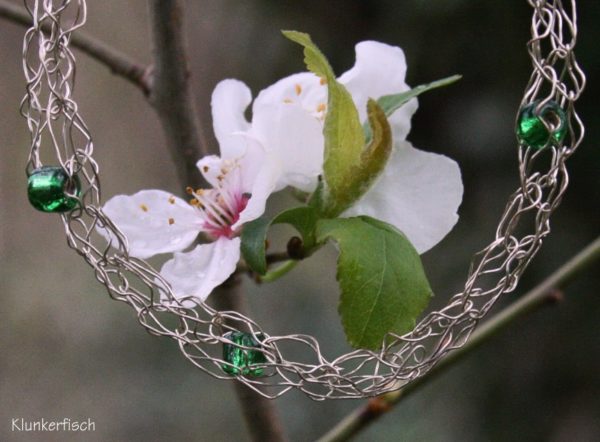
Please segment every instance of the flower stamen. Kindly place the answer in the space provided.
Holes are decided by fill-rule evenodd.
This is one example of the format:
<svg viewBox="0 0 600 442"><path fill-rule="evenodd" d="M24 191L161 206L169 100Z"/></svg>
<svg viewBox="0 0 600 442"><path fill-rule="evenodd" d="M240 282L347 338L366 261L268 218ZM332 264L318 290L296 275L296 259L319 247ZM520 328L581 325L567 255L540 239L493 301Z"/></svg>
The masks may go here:
<svg viewBox="0 0 600 442"><path fill-rule="evenodd" d="M224 218L228 221L232 222L233 220L230 214L221 207L218 203L217 198L210 198L204 195L196 194L195 196L202 205L201 210L205 211L210 219L212 216L213 221L220 218Z"/></svg>
<svg viewBox="0 0 600 442"><path fill-rule="evenodd" d="M190 205L197 209L206 233L213 238L225 237L232 238L238 233L238 229L233 230L232 226L239 220L240 214L245 208L251 195L242 194L242 175L240 171L239 161L227 159L222 161L220 166L214 166L202 165L201 169L205 174L210 170L211 176L205 178L212 184L212 188L198 189L186 188L187 193L194 197L189 200Z"/></svg>

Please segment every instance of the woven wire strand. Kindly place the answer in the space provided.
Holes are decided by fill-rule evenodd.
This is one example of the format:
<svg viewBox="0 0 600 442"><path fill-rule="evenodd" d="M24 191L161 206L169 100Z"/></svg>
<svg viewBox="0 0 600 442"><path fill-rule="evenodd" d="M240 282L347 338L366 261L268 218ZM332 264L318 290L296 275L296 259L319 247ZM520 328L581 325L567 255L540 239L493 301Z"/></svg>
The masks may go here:
<svg viewBox="0 0 600 442"><path fill-rule="evenodd" d="M474 256L463 291L454 295L443 309L428 313L412 331L402 336L388 334L380 351L356 350L333 359L326 358L314 337L302 334L272 336L251 319L233 311L218 311L203 303L192 309L159 303L161 293L174 301L168 282L148 263L128 255L127 240L102 211L97 163L93 159L93 140L72 96L76 70L75 56L69 47L71 34L86 22L86 0L36 0L25 3L34 23L24 36L23 67L28 89L20 107L31 134L31 147L27 167L28 173L43 165L40 152L44 149L72 176L77 174L82 184L81 204L74 211L61 215L69 247L79 253L93 269L97 280L104 285L111 297L133 308L141 325L153 335L169 337L176 341L183 355L199 369L218 379L237 379L265 397L274 398L296 388L315 400L372 396L397 389L425 374L447 353L464 345L475 328L501 295L514 290L523 272L550 231L549 218L559 204L569 183L566 161L579 146L584 135L584 127L573 106L585 86L585 77L577 63L573 52L577 34L575 0L564 4L559 0L527 0L532 9L531 39L526 46L534 68L520 105L538 102L540 107L552 99L566 111L569 132L561 143L539 150L520 144L518 152L520 185L510 197L498 225L493 241ZM226 332L235 330L261 335L261 349L268 362L256 366L264 368L264 377L233 376L223 372L222 344L238 345L226 338ZM302 347L305 363L289 360L289 349ZM111 245L96 232L97 228L109 229L117 240Z"/></svg>

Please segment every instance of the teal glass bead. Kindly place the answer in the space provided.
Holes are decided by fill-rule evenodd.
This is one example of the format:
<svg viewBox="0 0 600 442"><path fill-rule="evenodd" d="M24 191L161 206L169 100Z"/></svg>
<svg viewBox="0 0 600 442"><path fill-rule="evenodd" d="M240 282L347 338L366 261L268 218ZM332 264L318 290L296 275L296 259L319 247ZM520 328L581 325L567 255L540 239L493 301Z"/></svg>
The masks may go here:
<svg viewBox="0 0 600 442"><path fill-rule="evenodd" d="M550 144L559 144L564 138L567 132L567 119L564 111L555 101L550 101L543 106L538 112L536 109L541 101L537 100L522 108L518 117L516 130L519 141L525 145L540 149ZM542 121L545 121L553 130L549 131Z"/></svg>
<svg viewBox="0 0 600 442"><path fill-rule="evenodd" d="M223 360L229 364L222 364L223 371L232 375L240 375L256 377L262 376L264 371L263 367L253 367L254 365L267 363L267 359L262 351L237 347L240 346L254 348L260 348L260 343L256 340L252 334L237 331L226 333L223 337L238 345L223 343ZM258 339L262 340L262 334L257 334Z"/></svg>
<svg viewBox="0 0 600 442"><path fill-rule="evenodd" d="M60 167L52 166L44 166L33 171L28 178L28 199L32 206L38 210L45 212L56 213L69 211L76 207L78 203L78 198L70 195L80 196L81 187L80 181L77 176L71 177Z"/></svg>

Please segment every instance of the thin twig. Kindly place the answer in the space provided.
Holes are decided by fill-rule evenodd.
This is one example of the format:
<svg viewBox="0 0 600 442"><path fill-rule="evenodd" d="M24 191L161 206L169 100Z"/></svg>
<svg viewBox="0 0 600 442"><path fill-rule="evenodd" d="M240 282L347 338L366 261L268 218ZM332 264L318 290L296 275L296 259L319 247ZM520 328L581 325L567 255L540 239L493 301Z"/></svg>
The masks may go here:
<svg viewBox="0 0 600 442"><path fill-rule="evenodd" d="M536 310L549 303L554 303L562 298L560 290L564 288L575 278L600 260L600 236L567 262L540 284L508 307L479 327L473 334L468 342L462 348L455 350L442 359L425 375L412 382L399 391L388 393L370 400L363 406L353 411L321 438L318 442L337 442L349 440L411 394L427 384L492 337L498 332L504 329L514 321L529 312Z"/></svg>
<svg viewBox="0 0 600 442"><path fill-rule="evenodd" d="M202 180L196 165L197 160L207 153L197 112L190 86L190 77L183 25L183 2L179 0L148 0L149 12L155 62L153 76L153 83L150 99L158 114L166 135L166 140L181 181L187 186L200 187Z"/></svg>
<svg viewBox="0 0 600 442"><path fill-rule="evenodd" d="M195 163L205 153L205 146L202 142L201 128L190 89L188 65L183 26L183 2L179 0L148 0L155 61L154 79L150 99L157 112L164 129L167 142L177 169L179 178L183 185L197 187L201 182L201 177ZM273 402L266 399L239 382L235 382L236 393L253 440L259 441L284 441L285 437ZM212 297L220 304L219 310L234 310L244 315L248 315L248 310L244 302L245 298L239 278L234 274L228 282L216 290Z"/></svg>
<svg viewBox="0 0 600 442"><path fill-rule="evenodd" d="M72 34L70 43L76 48L80 50L107 67L115 74L124 78L140 89L145 95L149 94L151 86L147 68L141 64L133 60L125 54L101 41L78 30L77 32ZM32 26L32 20L28 12L23 8L9 3L3 0L0 0L0 16L12 22L28 27ZM42 30L49 32L49 26L43 25Z"/></svg>
<svg viewBox="0 0 600 442"><path fill-rule="evenodd" d="M266 260L267 264L272 264L287 261L291 259L287 252L275 252L266 255ZM245 262L241 261L236 268L235 274L251 273L252 271L249 266Z"/></svg>

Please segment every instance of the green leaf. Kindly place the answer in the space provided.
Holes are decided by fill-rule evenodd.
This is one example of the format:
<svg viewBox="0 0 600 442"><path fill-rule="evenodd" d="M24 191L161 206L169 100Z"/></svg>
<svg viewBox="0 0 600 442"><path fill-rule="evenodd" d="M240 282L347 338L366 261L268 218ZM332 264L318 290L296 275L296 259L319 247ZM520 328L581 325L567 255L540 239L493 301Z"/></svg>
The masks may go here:
<svg viewBox="0 0 600 442"><path fill-rule="evenodd" d="M296 207L280 213L272 220L271 224L287 224L291 225L301 234L305 249L311 248L316 244L315 231L316 225L318 218L316 210L311 207Z"/></svg>
<svg viewBox="0 0 600 442"><path fill-rule="evenodd" d="M362 152L360 167L353 168L352 178L345 181L339 188L330 190L328 198L323 205L323 213L325 217L334 218L352 205L356 201L368 190L384 168L386 164L392 149L392 137L390 125L381 107L373 100L369 99L367 105L367 116L373 136L369 144Z"/></svg>
<svg viewBox="0 0 600 442"><path fill-rule="evenodd" d="M396 94L382 96L377 101L385 113L388 117L410 100L425 92L429 91L433 89L449 85L461 79L462 75L454 75L449 77L426 84L418 86L408 91ZM371 135L371 130L366 121L363 127L366 139L370 139Z"/></svg>
<svg viewBox="0 0 600 442"><path fill-rule="evenodd" d="M301 234L303 241L303 247L308 250L314 247L316 242L315 237L315 227L318 219L317 214L315 209L311 207L299 207L284 211L271 220L264 218L260 218L245 224L241 236L241 253L249 267L255 272L264 276L267 272L266 249L266 242L268 230L272 224L290 224Z"/></svg>
<svg viewBox="0 0 600 442"><path fill-rule="evenodd" d="M423 93L431 90L437 88L449 85L456 82L463 77L460 75L455 75L423 85L420 85L408 91L401 93L383 96L378 99L378 103L382 108L387 116L391 116L394 112L411 99Z"/></svg>
<svg viewBox="0 0 600 442"><path fill-rule="evenodd" d="M320 212L322 207L324 207L324 183L322 177L323 176L319 176L318 182L316 188L310 196L307 203L310 207L314 208L316 211Z"/></svg>
<svg viewBox="0 0 600 442"><path fill-rule="evenodd" d="M268 230L272 222L265 218L259 218L250 222L244 224L241 236L241 253L249 267L258 274L263 275L267 272L267 266L265 250L266 246L266 238Z"/></svg>
<svg viewBox="0 0 600 442"><path fill-rule="evenodd" d="M327 111L323 129L324 139L324 157L323 176L328 190L337 195L348 180L353 180L353 173L360 165L362 151L365 145L365 137L359 118L357 110L350 94L343 85L337 82L335 75L326 58L313 42L308 34L292 31L282 31L286 37L304 47L304 61L309 70L327 81L328 89L328 96Z"/></svg>
<svg viewBox="0 0 600 442"><path fill-rule="evenodd" d="M317 226L317 240L321 242L331 239L337 243L340 251L338 260L337 277L341 290L341 297L339 311L348 342L355 348L366 348L376 350L380 348L387 333L403 334L413 328L417 318L427 306L432 293L419 256L415 249L404 235L394 227L381 221L366 217L319 220Z"/></svg>
<svg viewBox="0 0 600 442"><path fill-rule="evenodd" d="M327 59L317 46L313 43L309 34L290 30L281 31L285 37L299 44L304 47L304 62L308 69L316 75L328 79L335 79L334 73Z"/></svg>

